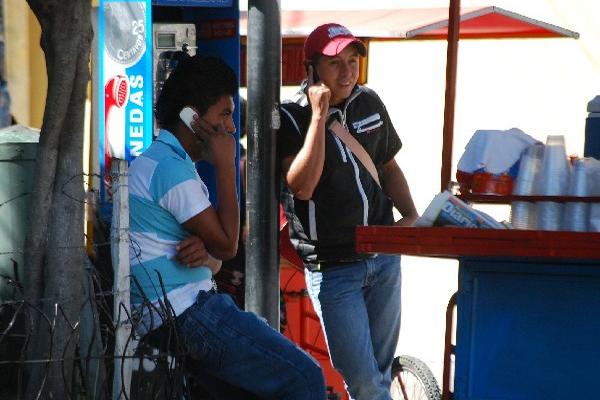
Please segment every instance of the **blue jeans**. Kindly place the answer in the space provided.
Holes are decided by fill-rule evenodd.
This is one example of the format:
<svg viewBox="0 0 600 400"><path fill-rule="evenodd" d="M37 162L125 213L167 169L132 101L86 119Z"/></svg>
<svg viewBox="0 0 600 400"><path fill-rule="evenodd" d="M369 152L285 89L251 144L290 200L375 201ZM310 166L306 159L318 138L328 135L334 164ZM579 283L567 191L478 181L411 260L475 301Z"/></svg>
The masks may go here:
<svg viewBox="0 0 600 400"><path fill-rule="evenodd" d="M390 400L391 367L395 353L400 330L401 280L400 256L380 255L376 257L341 266L330 265L324 271L306 271L307 289L324 330L332 364L342 375L351 398L357 400Z"/></svg>
<svg viewBox="0 0 600 400"><path fill-rule="evenodd" d="M252 313L240 310L229 295L210 292L200 292L196 302L179 316L177 320L185 348L189 353L192 363L188 365L198 380L202 381L216 399L264 399L323 400L325 396L325 386L323 374L318 363L297 346Z"/></svg>

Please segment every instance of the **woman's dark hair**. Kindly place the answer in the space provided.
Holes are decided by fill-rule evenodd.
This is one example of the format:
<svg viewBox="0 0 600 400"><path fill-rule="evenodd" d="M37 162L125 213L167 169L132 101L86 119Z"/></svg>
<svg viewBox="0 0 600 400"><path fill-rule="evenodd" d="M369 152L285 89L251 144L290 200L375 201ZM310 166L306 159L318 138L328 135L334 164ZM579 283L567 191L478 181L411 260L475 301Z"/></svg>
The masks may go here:
<svg viewBox="0 0 600 400"><path fill-rule="evenodd" d="M166 81L156 103L155 114L159 126L166 129L173 130L179 120L179 113L183 107L190 105L196 108L201 115L205 114L209 108L217 102L222 96L227 95L234 97L238 91L238 80L232 69L221 59L216 57L195 55L183 57L177 65Z"/></svg>

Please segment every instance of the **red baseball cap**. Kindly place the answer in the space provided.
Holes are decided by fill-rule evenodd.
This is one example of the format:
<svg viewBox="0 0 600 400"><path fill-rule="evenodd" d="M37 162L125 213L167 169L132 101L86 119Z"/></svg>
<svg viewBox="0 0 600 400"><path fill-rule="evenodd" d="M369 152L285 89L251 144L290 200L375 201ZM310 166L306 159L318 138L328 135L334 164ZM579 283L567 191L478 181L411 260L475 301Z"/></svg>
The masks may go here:
<svg viewBox="0 0 600 400"><path fill-rule="evenodd" d="M362 57L366 56L366 48L363 42L355 37L346 27L336 23L327 23L319 26L312 31L306 39L304 45L304 57L306 61L312 60L315 55L319 54L329 56L334 56L340 53L350 44L354 44Z"/></svg>

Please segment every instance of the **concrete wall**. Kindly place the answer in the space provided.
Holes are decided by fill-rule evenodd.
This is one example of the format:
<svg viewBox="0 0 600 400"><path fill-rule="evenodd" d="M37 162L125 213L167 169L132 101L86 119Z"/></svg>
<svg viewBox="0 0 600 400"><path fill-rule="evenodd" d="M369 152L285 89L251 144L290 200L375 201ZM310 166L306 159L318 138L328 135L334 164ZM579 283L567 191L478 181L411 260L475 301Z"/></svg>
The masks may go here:
<svg viewBox="0 0 600 400"><path fill-rule="evenodd" d="M42 123L47 87L47 77L44 56L39 44L40 32L39 24L31 11L27 2L20 0L4 0L5 14L7 77L11 99L11 110L18 123L28 126L40 128Z"/></svg>

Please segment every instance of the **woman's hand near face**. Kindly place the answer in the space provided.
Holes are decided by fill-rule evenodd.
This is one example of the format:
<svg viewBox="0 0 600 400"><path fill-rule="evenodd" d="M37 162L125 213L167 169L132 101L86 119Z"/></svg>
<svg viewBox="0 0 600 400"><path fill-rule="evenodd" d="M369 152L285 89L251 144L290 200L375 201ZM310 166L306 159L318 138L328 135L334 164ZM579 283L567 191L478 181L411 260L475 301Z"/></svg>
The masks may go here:
<svg viewBox="0 0 600 400"><path fill-rule="evenodd" d="M314 74L313 65L309 65L308 76L308 82L307 95L311 106L313 118L326 118L329 107L329 103L331 96L331 92L330 88L320 81L315 83L313 78Z"/></svg>

